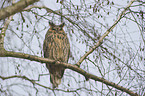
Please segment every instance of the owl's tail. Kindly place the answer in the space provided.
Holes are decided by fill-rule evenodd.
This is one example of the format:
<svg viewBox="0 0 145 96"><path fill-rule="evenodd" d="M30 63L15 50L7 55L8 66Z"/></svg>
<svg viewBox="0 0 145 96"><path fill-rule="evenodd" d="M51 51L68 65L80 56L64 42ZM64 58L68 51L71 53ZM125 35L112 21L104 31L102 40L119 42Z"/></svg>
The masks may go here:
<svg viewBox="0 0 145 96"><path fill-rule="evenodd" d="M61 78L57 76L55 76L55 75L50 73L50 80L53 85L53 89L54 88L58 87L59 84L61 84Z"/></svg>

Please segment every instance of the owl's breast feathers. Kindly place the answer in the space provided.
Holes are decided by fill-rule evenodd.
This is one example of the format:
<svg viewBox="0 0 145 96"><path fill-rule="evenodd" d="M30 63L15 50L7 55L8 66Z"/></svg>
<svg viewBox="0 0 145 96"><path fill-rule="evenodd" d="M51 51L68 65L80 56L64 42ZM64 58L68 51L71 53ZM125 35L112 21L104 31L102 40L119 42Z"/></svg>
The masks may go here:
<svg viewBox="0 0 145 96"><path fill-rule="evenodd" d="M47 34L46 34L43 48L44 52L44 57L47 58L55 60L58 60L64 62L68 62L68 60L70 48L69 42L67 36L64 32L56 32L58 33L51 31L48 30Z"/></svg>

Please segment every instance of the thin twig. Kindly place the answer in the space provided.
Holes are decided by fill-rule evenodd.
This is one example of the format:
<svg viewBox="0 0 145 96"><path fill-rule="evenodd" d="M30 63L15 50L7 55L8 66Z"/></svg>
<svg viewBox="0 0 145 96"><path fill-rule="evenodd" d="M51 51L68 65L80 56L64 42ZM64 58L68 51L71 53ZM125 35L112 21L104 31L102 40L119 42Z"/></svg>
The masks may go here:
<svg viewBox="0 0 145 96"><path fill-rule="evenodd" d="M110 28L101 36L99 40L94 47L91 48L88 52L83 55L77 63L77 66L81 67L80 66L81 64L88 55L90 54L98 47L102 44L103 40L111 31L118 23L122 18L122 17L125 13L127 10L132 4L135 0L132 0L129 4L121 13L118 18Z"/></svg>

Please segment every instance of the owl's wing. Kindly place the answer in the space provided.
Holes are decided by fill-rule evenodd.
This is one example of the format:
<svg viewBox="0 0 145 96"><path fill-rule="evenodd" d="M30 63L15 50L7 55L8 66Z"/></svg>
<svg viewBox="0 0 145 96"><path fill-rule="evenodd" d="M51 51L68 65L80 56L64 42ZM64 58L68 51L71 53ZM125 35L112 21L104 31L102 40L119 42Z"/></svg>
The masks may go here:
<svg viewBox="0 0 145 96"><path fill-rule="evenodd" d="M46 34L45 39L43 45L43 47L44 57L47 58L49 57L49 43L51 42L51 38L52 37L48 36L48 34Z"/></svg>
<svg viewBox="0 0 145 96"><path fill-rule="evenodd" d="M65 60L64 58L65 61L63 62L67 63L69 58L70 52L70 44L68 38L66 36L65 40L66 46L65 44L64 52Z"/></svg>

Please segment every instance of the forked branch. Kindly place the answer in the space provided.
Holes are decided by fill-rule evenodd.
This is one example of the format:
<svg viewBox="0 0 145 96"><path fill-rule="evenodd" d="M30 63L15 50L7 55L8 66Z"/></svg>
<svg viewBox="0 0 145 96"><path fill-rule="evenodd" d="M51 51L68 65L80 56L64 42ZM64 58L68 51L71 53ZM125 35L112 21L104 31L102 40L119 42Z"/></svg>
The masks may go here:
<svg viewBox="0 0 145 96"><path fill-rule="evenodd" d="M5 51L3 55L1 56L1 55L0 53L0 57L13 57L26 59L28 60L35 61L43 63L54 63L54 61L56 65L60 65L67 68L72 70L81 74L86 78L101 82L105 84L113 87L119 90L127 93L131 95L132 96L138 96L137 94L132 91L128 89L118 85L103 78L101 78L92 74L88 73L82 69L78 67L75 65L74 65L67 63L57 61L48 59L46 58L44 58L36 56L23 53L9 51Z"/></svg>
<svg viewBox="0 0 145 96"><path fill-rule="evenodd" d="M84 54L77 63L76 65L80 67L81 64L88 55L90 54L98 47L102 44L103 40L112 30L118 23L121 19L123 15L124 15L127 10L132 4L135 0L132 0L126 8L124 8L124 9L121 13L118 18L110 28L101 36L99 40L96 44L96 45L92 47L89 51Z"/></svg>
<svg viewBox="0 0 145 96"><path fill-rule="evenodd" d="M16 13L20 12L25 8L30 5L40 0L21 0L11 6L5 7L7 8L0 9L0 20L5 19L5 18L10 16Z"/></svg>

